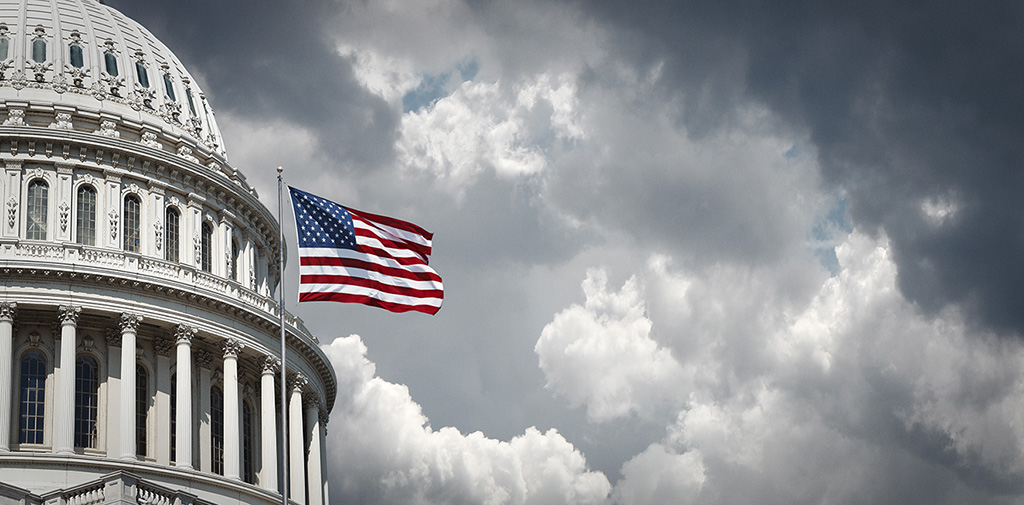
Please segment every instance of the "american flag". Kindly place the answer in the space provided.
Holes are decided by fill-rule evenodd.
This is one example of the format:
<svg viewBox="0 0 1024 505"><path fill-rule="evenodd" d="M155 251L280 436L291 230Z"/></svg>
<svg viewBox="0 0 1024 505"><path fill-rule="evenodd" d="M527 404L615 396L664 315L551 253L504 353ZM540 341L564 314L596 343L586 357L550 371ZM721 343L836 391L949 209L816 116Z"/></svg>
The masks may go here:
<svg viewBox="0 0 1024 505"><path fill-rule="evenodd" d="M360 303L379 307L395 312L417 311L432 314L439 310L443 299L443 280L428 264L433 234L412 223L351 209L289 186L296 222L300 263L299 301L330 301Z"/></svg>

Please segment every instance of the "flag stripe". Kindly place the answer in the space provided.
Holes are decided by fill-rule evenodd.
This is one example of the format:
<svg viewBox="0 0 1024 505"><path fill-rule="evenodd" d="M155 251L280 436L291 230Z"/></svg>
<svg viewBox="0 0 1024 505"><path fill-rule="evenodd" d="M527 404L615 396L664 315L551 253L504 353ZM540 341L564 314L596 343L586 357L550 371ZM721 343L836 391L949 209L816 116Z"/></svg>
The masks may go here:
<svg viewBox="0 0 1024 505"><path fill-rule="evenodd" d="M299 298L299 302L312 301L328 301L350 303L359 303L367 305L374 306L396 313L415 311L433 315L437 313L440 307L440 299L436 305L424 303L417 304L403 303L394 303L378 299L371 296L365 295L325 292L320 292L310 293L300 293Z"/></svg>
<svg viewBox="0 0 1024 505"><path fill-rule="evenodd" d="M390 268L397 272L420 273L432 273L439 281L440 278L433 269L421 262L415 262L405 259L386 258L360 251L340 251L335 256L315 255L304 256L300 248L300 265L309 265L343 266L354 261L360 261L376 265L367 269L382 268Z"/></svg>
<svg viewBox="0 0 1024 505"><path fill-rule="evenodd" d="M354 216L353 222L357 237L367 237L367 241L360 241L360 243L378 243L382 247L392 250L405 252L413 252L425 262L426 262L431 251L431 246L429 242L423 243L411 241L395 235L386 233L379 228L374 227L371 223L365 222Z"/></svg>
<svg viewBox="0 0 1024 505"><path fill-rule="evenodd" d="M422 289L379 282L378 280L356 276L343 275L301 274L301 284L344 284L350 286L357 286L376 289L384 293L394 294L411 297L422 298L438 298L443 296L443 290L439 289Z"/></svg>

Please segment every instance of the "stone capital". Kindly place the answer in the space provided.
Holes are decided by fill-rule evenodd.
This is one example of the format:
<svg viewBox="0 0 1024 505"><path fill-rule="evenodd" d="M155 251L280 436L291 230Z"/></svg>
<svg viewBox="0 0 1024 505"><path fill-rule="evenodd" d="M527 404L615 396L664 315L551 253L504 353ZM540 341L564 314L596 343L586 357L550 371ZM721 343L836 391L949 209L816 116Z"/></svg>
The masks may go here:
<svg viewBox="0 0 1024 505"><path fill-rule="evenodd" d="M304 376L300 374L296 373L289 376L288 379L288 388L292 391L301 393L308 383L308 379Z"/></svg>
<svg viewBox="0 0 1024 505"><path fill-rule="evenodd" d="M76 325L81 312L81 306L65 305L61 305L58 309L58 319L62 326L67 325Z"/></svg>
<svg viewBox="0 0 1024 505"><path fill-rule="evenodd" d="M176 343L190 345L197 332L196 328L184 324L180 324L175 327L174 339Z"/></svg>
<svg viewBox="0 0 1024 505"><path fill-rule="evenodd" d="M125 312L121 314L119 326L122 332L137 332L139 326L144 317L137 314Z"/></svg>
<svg viewBox="0 0 1024 505"><path fill-rule="evenodd" d="M241 342L235 339L229 339L224 340L222 344L223 358L237 358L241 350L244 346Z"/></svg>
<svg viewBox="0 0 1024 505"><path fill-rule="evenodd" d="M17 312L17 302L0 302L0 321L4 321L11 322L15 319Z"/></svg>
<svg viewBox="0 0 1024 505"><path fill-rule="evenodd" d="M273 374L277 372L280 368L280 360L272 356L264 356L260 362L262 369L262 374Z"/></svg>

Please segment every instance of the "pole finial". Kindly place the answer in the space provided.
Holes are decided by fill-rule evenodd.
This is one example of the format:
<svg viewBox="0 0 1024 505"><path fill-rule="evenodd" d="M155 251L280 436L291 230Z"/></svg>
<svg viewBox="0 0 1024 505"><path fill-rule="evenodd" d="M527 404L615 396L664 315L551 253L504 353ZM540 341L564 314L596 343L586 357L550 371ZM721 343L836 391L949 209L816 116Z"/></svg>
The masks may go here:
<svg viewBox="0 0 1024 505"><path fill-rule="evenodd" d="M283 173L283 168L282 166L278 166L277 168L277 172L280 174Z"/></svg>

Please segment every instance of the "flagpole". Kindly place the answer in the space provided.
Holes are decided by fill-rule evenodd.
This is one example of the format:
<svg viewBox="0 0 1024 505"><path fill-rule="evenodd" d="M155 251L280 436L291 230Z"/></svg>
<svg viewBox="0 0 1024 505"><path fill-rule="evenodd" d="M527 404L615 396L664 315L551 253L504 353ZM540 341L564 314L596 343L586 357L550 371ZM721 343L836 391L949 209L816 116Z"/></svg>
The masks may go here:
<svg viewBox="0 0 1024 505"><path fill-rule="evenodd" d="M281 354L281 409L280 414L281 420L280 445L282 453L282 473L280 481L282 492L282 505L288 505L290 477L289 472L289 453L287 445L288 422L286 414L287 410L286 353L285 308L285 299L284 292L285 288L284 253L283 199L283 179L282 175L283 167L279 166L277 170L278 174L278 212L279 234L279 303Z"/></svg>

